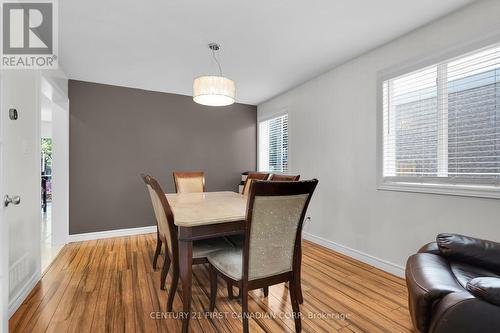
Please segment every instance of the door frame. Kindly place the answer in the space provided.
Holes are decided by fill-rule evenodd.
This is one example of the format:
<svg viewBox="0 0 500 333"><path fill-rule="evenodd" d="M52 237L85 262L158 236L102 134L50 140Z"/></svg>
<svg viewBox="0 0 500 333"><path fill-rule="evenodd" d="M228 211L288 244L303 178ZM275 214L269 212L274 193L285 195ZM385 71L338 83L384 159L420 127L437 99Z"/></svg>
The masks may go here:
<svg viewBox="0 0 500 333"><path fill-rule="evenodd" d="M54 158L53 162L57 162L57 165L53 164L53 176L55 171L56 173L53 179L53 191L52 222L52 245L60 246L68 243L69 235L69 100L67 94L57 83L61 77L68 81L62 72L57 73L55 78L53 71L42 72L41 85L41 94L45 95L51 102L52 114L52 133L54 154ZM54 136L55 131L59 142L55 143ZM54 148L60 148L59 152ZM40 118L40 128L42 123Z"/></svg>

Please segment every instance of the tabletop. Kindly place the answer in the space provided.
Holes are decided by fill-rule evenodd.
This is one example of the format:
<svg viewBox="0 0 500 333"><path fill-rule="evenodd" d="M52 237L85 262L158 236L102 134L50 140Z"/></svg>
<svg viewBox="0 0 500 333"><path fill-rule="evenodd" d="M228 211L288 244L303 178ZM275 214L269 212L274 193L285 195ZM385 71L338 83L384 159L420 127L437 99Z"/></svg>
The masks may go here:
<svg viewBox="0 0 500 333"><path fill-rule="evenodd" d="M169 194L165 194L173 212L175 225L183 227L191 227L221 223L231 222L244 220L246 216L247 197L235 192L225 191L221 192L184 193Z"/></svg>

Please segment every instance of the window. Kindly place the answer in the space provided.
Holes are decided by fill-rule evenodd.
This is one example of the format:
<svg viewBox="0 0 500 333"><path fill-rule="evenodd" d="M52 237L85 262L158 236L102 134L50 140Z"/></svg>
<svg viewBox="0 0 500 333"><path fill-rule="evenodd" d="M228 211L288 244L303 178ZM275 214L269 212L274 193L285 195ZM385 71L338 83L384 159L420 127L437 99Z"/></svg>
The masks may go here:
<svg viewBox="0 0 500 333"><path fill-rule="evenodd" d="M288 114L259 122L259 171L267 172L286 173L288 170Z"/></svg>
<svg viewBox="0 0 500 333"><path fill-rule="evenodd" d="M489 187L489 190L497 190L500 182L500 46L495 46L483 49L393 78L383 81L382 85L383 103L383 161L382 170L383 184L408 183L429 185L434 184L443 184L449 188L476 185Z"/></svg>

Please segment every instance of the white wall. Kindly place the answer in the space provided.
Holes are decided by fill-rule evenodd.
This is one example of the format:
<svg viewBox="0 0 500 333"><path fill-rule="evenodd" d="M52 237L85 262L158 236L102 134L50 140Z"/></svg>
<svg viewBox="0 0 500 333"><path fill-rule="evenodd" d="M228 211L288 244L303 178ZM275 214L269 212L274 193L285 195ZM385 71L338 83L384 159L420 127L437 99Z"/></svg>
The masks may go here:
<svg viewBox="0 0 500 333"><path fill-rule="evenodd" d="M319 186L311 204L310 213L312 221L306 224L305 231L317 241L333 246L337 245L355 250L344 249L346 253L361 252L379 259L379 266L400 275L407 257L415 252L422 244L433 240L439 232L455 232L500 241L500 200L479 198L398 192L377 190L376 122L377 112L377 77L379 72L412 60L435 55L435 53L500 33L500 0L491 0L476 3L344 64L296 88L258 106L258 117L262 118L286 108L289 114L289 154L291 173L300 173L304 179L314 177L319 178ZM366 262L368 257L360 255Z"/></svg>

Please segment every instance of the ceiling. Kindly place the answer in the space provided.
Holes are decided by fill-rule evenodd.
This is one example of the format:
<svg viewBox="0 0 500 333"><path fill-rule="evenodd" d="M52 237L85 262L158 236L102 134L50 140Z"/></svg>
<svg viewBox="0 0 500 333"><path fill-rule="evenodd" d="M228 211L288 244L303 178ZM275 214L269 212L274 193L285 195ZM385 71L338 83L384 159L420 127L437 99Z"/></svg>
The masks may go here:
<svg viewBox="0 0 500 333"><path fill-rule="evenodd" d="M206 45L212 40L221 44L220 58L224 75L236 81L237 89L237 102L258 104L371 49L474 1L466 0L297 0L209 0L62 0L59 11L60 36L59 52L61 65L70 79L80 80L187 95L192 95L192 79L200 75L217 73L217 68Z"/></svg>

